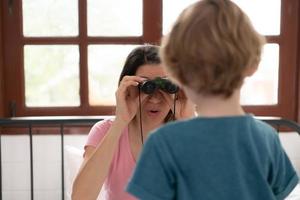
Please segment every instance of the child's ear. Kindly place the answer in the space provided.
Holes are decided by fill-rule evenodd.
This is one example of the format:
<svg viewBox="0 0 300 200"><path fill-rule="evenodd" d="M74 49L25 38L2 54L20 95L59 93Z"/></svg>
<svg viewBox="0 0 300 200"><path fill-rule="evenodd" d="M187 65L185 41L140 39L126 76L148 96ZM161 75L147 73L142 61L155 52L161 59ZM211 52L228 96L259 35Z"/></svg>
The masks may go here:
<svg viewBox="0 0 300 200"><path fill-rule="evenodd" d="M244 72L244 77L249 77L253 75L257 70L258 68L258 64L256 65L254 65L246 68Z"/></svg>

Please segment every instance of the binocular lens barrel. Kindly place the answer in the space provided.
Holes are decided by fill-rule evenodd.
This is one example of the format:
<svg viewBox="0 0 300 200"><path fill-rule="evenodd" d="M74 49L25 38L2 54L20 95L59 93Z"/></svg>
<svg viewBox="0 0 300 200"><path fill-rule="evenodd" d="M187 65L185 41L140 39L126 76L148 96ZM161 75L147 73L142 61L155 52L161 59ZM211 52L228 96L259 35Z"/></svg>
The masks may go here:
<svg viewBox="0 0 300 200"><path fill-rule="evenodd" d="M148 80L143 82L144 83L139 84L139 89L146 94L152 94L158 89L160 89L167 93L172 94L176 93L179 89L177 85L173 84L172 82L167 79L162 78L158 77L152 80Z"/></svg>
<svg viewBox="0 0 300 200"><path fill-rule="evenodd" d="M144 81L146 82L143 82L140 86L141 91L145 93L146 94L153 94L157 88L157 86L154 82L148 81Z"/></svg>

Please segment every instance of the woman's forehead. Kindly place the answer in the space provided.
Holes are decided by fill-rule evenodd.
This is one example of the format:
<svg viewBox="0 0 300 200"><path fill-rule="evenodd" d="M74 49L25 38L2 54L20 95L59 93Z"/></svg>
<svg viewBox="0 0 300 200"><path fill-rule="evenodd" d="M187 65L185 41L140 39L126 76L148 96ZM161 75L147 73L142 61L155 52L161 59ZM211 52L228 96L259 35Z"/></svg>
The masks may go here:
<svg viewBox="0 0 300 200"><path fill-rule="evenodd" d="M147 65L140 66L136 72L136 75L139 76L149 78L151 79L157 77L166 77L166 73L162 65L163 64L145 64Z"/></svg>

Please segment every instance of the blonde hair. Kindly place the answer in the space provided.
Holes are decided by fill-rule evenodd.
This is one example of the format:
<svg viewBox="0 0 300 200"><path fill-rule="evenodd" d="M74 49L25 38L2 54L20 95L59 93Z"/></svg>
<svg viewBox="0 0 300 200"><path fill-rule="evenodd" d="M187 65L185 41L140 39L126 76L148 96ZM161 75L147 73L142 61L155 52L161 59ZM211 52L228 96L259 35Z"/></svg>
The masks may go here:
<svg viewBox="0 0 300 200"><path fill-rule="evenodd" d="M180 14L173 27L170 33L163 38L160 54L164 65L169 74L180 83L189 87L198 93L207 94L230 96L234 90L241 86L243 82L245 69L253 67L256 68L260 60L262 47L265 42L265 38L256 32L246 14L235 4L229 0L203 0L195 3L188 7Z"/></svg>

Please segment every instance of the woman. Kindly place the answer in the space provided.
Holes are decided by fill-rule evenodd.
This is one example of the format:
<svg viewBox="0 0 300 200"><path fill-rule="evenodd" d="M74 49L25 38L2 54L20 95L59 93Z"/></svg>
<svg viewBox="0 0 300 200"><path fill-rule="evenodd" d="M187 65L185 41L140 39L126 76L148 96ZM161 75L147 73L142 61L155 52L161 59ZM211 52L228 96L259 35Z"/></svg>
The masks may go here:
<svg viewBox="0 0 300 200"><path fill-rule="evenodd" d="M162 78L166 78L166 74L163 68L158 53L159 47L151 45L144 45L134 49L128 56L119 79L119 86L116 92L116 113L114 119L102 121L94 125L89 134L87 142L85 146L84 160L73 185L72 200L83 199L87 200L91 199L95 200L101 189L101 196L105 195L105 199L112 200L131 200L136 198L125 192L125 188L135 166L136 161L143 146L143 142L151 131L169 121L173 119L174 103L176 102L176 111L175 118L178 119L188 118L194 115L194 107L186 98L184 94L181 90L175 94L170 94L162 90L158 89L151 94L146 94L139 89L139 86L147 80L153 80L158 77Z"/></svg>

